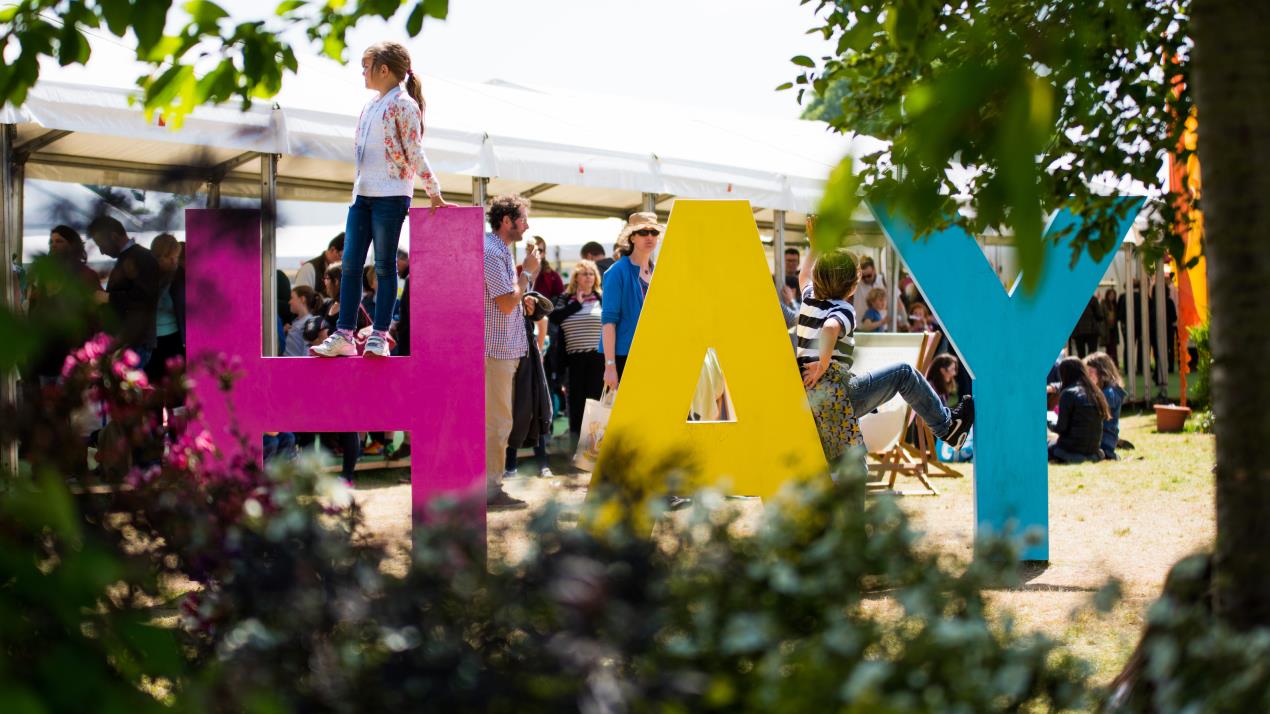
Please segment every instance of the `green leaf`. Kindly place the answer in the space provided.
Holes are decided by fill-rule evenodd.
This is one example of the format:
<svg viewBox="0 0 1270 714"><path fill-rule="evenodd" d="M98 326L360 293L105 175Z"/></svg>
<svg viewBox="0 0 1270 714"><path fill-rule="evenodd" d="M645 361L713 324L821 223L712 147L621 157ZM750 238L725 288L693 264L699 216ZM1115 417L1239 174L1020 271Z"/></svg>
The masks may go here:
<svg viewBox="0 0 1270 714"><path fill-rule="evenodd" d="M448 15L448 0L423 0L423 5L425 14L430 17L444 20Z"/></svg>
<svg viewBox="0 0 1270 714"><path fill-rule="evenodd" d="M144 56L159 41L162 36L169 10L171 6L171 0L137 0L133 10L133 30L138 42L138 56Z"/></svg>
<svg viewBox="0 0 1270 714"><path fill-rule="evenodd" d="M406 31L409 36L414 37L421 31L425 13L425 3L421 0L413 9L408 18L406 24Z"/></svg>
<svg viewBox="0 0 1270 714"><path fill-rule="evenodd" d="M275 9L275 14L278 16L283 16L301 8L306 6L307 4L306 0L286 0L283 2L279 3Z"/></svg>
<svg viewBox="0 0 1270 714"><path fill-rule="evenodd" d="M790 89L794 86L792 82L786 82L777 86L773 91L782 91Z"/></svg>
<svg viewBox="0 0 1270 714"><path fill-rule="evenodd" d="M63 29L59 44L58 61L61 66L66 66L73 63L84 63L88 60L90 53L90 46L74 24L66 24Z"/></svg>
<svg viewBox="0 0 1270 714"><path fill-rule="evenodd" d="M194 23L202 27L213 28L219 20L229 17L229 13L210 0L192 0L185 5L185 9Z"/></svg>
<svg viewBox="0 0 1270 714"><path fill-rule="evenodd" d="M798 55L791 58L791 62L798 66L809 68L814 68L816 65L812 59L804 55Z"/></svg>
<svg viewBox="0 0 1270 714"><path fill-rule="evenodd" d="M815 227L811 237L815 251L823 253L842 245L851 228L853 215L859 203L859 182L854 170L852 158L849 153L831 173L825 187L825 192L818 209Z"/></svg>
<svg viewBox="0 0 1270 714"><path fill-rule="evenodd" d="M327 35L323 41L323 53L327 56L338 61L342 61L344 52L346 45L344 38L333 33Z"/></svg>
<svg viewBox="0 0 1270 714"><path fill-rule="evenodd" d="M131 14L131 10L128 0L99 0L101 12L111 33L119 37L123 37L129 26L128 20Z"/></svg>

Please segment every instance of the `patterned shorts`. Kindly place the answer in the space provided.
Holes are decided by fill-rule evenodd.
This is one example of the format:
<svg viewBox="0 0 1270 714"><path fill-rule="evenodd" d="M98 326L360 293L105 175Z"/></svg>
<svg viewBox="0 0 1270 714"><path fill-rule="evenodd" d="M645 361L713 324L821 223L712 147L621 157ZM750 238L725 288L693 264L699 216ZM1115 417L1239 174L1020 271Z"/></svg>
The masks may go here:
<svg viewBox="0 0 1270 714"><path fill-rule="evenodd" d="M832 361L826 371L807 394L826 458L831 463L836 462L850 447L863 445L863 440L858 421L848 396L849 370L840 363Z"/></svg>

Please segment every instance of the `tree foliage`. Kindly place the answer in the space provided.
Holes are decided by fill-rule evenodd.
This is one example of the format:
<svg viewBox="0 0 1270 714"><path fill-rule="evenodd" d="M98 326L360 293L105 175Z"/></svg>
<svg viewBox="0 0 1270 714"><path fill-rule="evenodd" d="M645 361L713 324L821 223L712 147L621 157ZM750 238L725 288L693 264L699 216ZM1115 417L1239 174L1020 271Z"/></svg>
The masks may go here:
<svg viewBox="0 0 1270 714"><path fill-rule="evenodd" d="M137 80L146 112L159 112L175 124L196 107L206 103L215 104L238 98L245 107L254 99L267 99L279 92L284 75L298 70L295 51L286 38L294 30L301 30L327 56L338 61L345 60L347 33L366 17L392 18L407 4L410 8L405 25L410 37L418 34L426 17L445 19L449 0L285 0L276 5L272 17L234 23L226 10L210 0L190 0L174 12L172 0L22 0L0 9L0 57L0 102L21 105L39 77L41 57L54 59L62 66L88 63L92 51L85 31L103 28L113 36L135 40L137 60L154 68L150 74Z"/></svg>
<svg viewBox="0 0 1270 714"><path fill-rule="evenodd" d="M1066 207L1087 220L1073 239L1073 259L1086 248L1097 257L1116 248L1112 194L1132 181L1149 188L1157 198L1150 238L1180 257L1182 245L1171 234L1175 199L1161 179L1166 153L1178 148L1183 119L1190 114L1187 0L969 0L957 3L927 0L820 0L817 10L824 23L813 30L836 43L836 54L815 60L801 55L792 59L802 72L783 88L797 87L799 99L837 100L835 111L825 110L824 118L838 131L867 133L890 143L889 149L867 158L857 179L865 197L898 207L924 232L957 223L976 236L992 231L1014 235L1026 286L1036 286L1043 256L1040 246L1046 214ZM834 212L833 203L854 200L840 191L826 195L826 212Z"/></svg>

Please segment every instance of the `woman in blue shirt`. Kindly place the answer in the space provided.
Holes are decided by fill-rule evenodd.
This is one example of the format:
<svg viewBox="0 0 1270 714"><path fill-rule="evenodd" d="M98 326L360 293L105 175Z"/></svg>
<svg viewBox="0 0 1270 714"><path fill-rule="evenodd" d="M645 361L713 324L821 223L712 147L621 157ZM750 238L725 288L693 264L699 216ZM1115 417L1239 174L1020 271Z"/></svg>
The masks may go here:
<svg viewBox="0 0 1270 714"><path fill-rule="evenodd" d="M652 256L664 229L653 212L639 212L631 215L618 240L618 253L622 256L605 273L603 280L605 291L602 309L602 351L605 358L604 385L616 389L627 359L652 276L653 268Z"/></svg>

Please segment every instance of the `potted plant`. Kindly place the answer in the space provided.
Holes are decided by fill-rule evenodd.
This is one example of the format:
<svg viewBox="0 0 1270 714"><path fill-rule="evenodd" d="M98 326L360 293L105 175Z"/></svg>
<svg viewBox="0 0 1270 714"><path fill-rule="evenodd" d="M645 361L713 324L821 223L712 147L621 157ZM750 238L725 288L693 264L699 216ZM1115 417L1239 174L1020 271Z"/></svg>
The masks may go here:
<svg viewBox="0 0 1270 714"><path fill-rule="evenodd" d="M1157 404L1153 406L1156 414L1158 432L1178 432L1182 431L1187 418L1192 411L1188 406L1171 404Z"/></svg>

